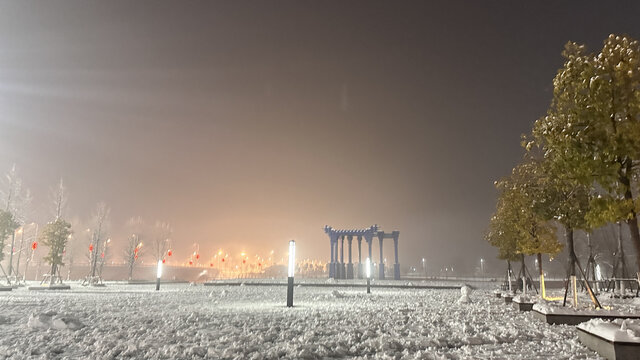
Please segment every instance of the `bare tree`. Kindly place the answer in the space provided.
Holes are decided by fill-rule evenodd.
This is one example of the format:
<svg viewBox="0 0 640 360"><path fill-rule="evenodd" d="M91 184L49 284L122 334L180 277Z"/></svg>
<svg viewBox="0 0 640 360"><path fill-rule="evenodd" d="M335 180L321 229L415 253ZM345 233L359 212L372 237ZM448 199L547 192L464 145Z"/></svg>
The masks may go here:
<svg viewBox="0 0 640 360"><path fill-rule="evenodd" d="M134 268L138 260L142 255L144 221L139 217L133 217L127 223L127 227L131 234L128 236L124 251L124 257L128 267L128 280L132 280Z"/></svg>
<svg viewBox="0 0 640 360"><path fill-rule="evenodd" d="M15 163L5 176L3 180L3 185L1 191L2 198L4 210L9 212L15 215L19 201L19 199L21 188L21 180L18 176Z"/></svg>
<svg viewBox="0 0 640 360"><path fill-rule="evenodd" d="M20 198L20 205L16 214L17 221L22 224L21 228L19 229L20 241L17 253L17 259L15 269L15 273L16 281L19 282L24 279L24 276L20 276L19 271L20 266L20 262L23 252L25 252L25 238L27 230L26 228L27 226L27 219L31 218L31 209L32 197L30 192L27 188ZM29 225L35 225L34 223ZM28 236L26 240L28 242Z"/></svg>
<svg viewBox="0 0 640 360"><path fill-rule="evenodd" d="M55 220L64 216L64 212L66 208L67 202L67 193L66 188L64 185L62 177L57 187L53 190L51 198L53 205L53 209L52 209Z"/></svg>
<svg viewBox="0 0 640 360"><path fill-rule="evenodd" d="M164 259L170 247L171 238L173 231L170 224L163 222L157 221L154 227L151 247L152 255L156 262L160 261Z"/></svg>
<svg viewBox="0 0 640 360"><path fill-rule="evenodd" d="M3 185L1 189L2 199L4 202L4 210L12 215L12 218L16 226L20 227L24 222L24 201L28 201L26 196L22 192L22 182L18 175L15 163L3 179ZM17 282L17 275L14 269L13 262L14 254L16 253L15 246L16 236L15 231L9 235L11 235L11 241L9 251L8 276L10 282Z"/></svg>
<svg viewBox="0 0 640 360"><path fill-rule="evenodd" d="M83 285L96 285L102 283L100 276L96 276L99 263L99 258L103 258L103 252L100 250L107 233L107 222L110 211L104 202L99 202L96 207L96 210L93 218L94 228L91 232L91 242L89 246L90 254L90 268L89 273L83 282Z"/></svg>
<svg viewBox="0 0 640 360"><path fill-rule="evenodd" d="M103 249L98 260L98 276L101 280L103 278L102 277L104 266L110 255L110 247L111 239L107 238L104 242L102 249Z"/></svg>

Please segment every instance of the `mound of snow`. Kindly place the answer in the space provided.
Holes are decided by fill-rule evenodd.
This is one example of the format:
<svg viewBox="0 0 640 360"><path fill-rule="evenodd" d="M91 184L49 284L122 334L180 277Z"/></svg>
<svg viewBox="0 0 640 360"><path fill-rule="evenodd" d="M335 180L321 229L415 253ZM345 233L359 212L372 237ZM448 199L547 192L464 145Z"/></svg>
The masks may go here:
<svg viewBox="0 0 640 360"><path fill-rule="evenodd" d="M467 304L471 303L470 295L472 291L471 287L467 286L468 285L463 285L461 288L461 297L457 300L458 303Z"/></svg>
<svg viewBox="0 0 640 360"><path fill-rule="evenodd" d="M82 328L85 326L81 321L74 317L66 315L58 315L54 312L46 312L48 313L36 314L32 314L27 321L27 326L31 328L44 330L48 329L65 330L77 330Z"/></svg>
<svg viewBox="0 0 640 360"><path fill-rule="evenodd" d="M513 302L520 303L533 303L534 301L535 300L531 297L527 295L520 294L514 297L513 298Z"/></svg>
<svg viewBox="0 0 640 360"><path fill-rule="evenodd" d="M640 320L636 319L616 319L612 322L600 319L594 319L580 324L577 327L589 333L597 335L610 341L621 342L629 342L640 343Z"/></svg>
<svg viewBox="0 0 640 360"><path fill-rule="evenodd" d="M346 296L343 293L337 290L333 290L331 293L331 296L335 298L343 298Z"/></svg>

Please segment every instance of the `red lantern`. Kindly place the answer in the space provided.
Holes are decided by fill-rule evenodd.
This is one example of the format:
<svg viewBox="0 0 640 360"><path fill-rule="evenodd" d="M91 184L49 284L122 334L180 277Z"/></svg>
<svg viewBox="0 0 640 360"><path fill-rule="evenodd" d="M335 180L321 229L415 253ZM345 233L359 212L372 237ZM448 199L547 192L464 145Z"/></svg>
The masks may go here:
<svg viewBox="0 0 640 360"><path fill-rule="evenodd" d="M166 259L163 258L162 261L163 265L166 261Z"/></svg>
<svg viewBox="0 0 640 360"><path fill-rule="evenodd" d="M258 263L258 266L261 267L261 263Z"/></svg>
<svg viewBox="0 0 640 360"><path fill-rule="evenodd" d="M213 267L213 263L210 263L210 267Z"/></svg>
<svg viewBox="0 0 640 360"><path fill-rule="evenodd" d="M167 252L168 257L169 256L172 256L172 250L169 249Z"/></svg>
<svg viewBox="0 0 640 360"><path fill-rule="evenodd" d="M226 259L222 258L222 262L225 262L225 260Z"/></svg>
<svg viewBox="0 0 640 360"><path fill-rule="evenodd" d="M245 262L247 261L243 259L243 264L247 263Z"/></svg>
<svg viewBox="0 0 640 360"><path fill-rule="evenodd" d="M93 244L90 244L89 249L90 252L93 251Z"/></svg>
<svg viewBox="0 0 640 360"><path fill-rule="evenodd" d="M200 255L198 254L196 254L196 259L199 259L200 257Z"/></svg>
<svg viewBox="0 0 640 360"><path fill-rule="evenodd" d="M134 257L134 259L137 259L138 257L137 253Z"/></svg>
<svg viewBox="0 0 640 360"><path fill-rule="evenodd" d="M38 244L37 242L33 242L31 248L32 246L32 250L36 250L36 249L38 245Z"/></svg>
<svg viewBox="0 0 640 360"><path fill-rule="evenodd" d="M189 265L193 265L193 261L191 260L189 260Z"/></svg>

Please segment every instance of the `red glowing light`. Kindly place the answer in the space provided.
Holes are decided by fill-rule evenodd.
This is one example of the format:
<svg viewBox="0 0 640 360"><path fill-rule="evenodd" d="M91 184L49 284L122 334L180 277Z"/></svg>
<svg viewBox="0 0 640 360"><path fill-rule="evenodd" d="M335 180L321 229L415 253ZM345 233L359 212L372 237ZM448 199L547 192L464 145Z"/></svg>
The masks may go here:
<svg viewBox="0 0 640 360"><path fill-rule="evenodd" d="M189 260L189 265L193 265L193 261L191 260Z"/></svg>
<svg viewBox="0 0 640 360"><path fill-rule="evenodd" d="M89 251L93 251L93 244L90 244L89 249Z"/></svg>
<svg viewBox="0 0 640 360"><path fill-rule="evenodd" d="M137 259L138 257L137 253L134 257L134 259Z"/></svg>
<svg viewBox="0 0 640 360"><path fill-rule="evenodd" d="M261 267L262 266L261 263L258 263L258 266Z"/></svg>
<svg viewBox="0 0 640 360"><path fill-rule="evenodd" d="M134 250L134 253L137 254L139 250L139 249L137 246Z"/></svg>
<svg viewBox="0 0 640 360"><path fill-rule="evenodd" d="M168 256L172 256L172 250L168 250L167 253Z"/></svg>
<svg viewBox="0 0 640 360"><path fill-rule="evenodd" d="M166 259L163 258L162 261L163 265L166 261Z"/></svg>
<svg viewBox="0 0 640 360"><path fill-rule="evenodd" d="M196 259L199 259L200 257L200 255L198 254L196 254Z"/></svg>
<svg viewBox="0 0 640 360"><path fill-rule="evenodd" d="M225 260L226 259L222 258L222 262L225 262Z"/></svg>
<svg viewBox="0 0 640 360"><path fill-rule="evenodd" d="M35 250L37 248L38 244L37 242L33 242L31 248L32 246L32 250Z"/></svg>
<svg viewBox="0 0 640 360"><path fill-rule="evenodd" d="M243 259L243 264L247 263L245 262L247 261Z"/></svg>
<svg viewBox="0 0 640 360"><path fill-rule="evenodd" d="M210 263L210 267L213 267L213 263Z"/></svg>

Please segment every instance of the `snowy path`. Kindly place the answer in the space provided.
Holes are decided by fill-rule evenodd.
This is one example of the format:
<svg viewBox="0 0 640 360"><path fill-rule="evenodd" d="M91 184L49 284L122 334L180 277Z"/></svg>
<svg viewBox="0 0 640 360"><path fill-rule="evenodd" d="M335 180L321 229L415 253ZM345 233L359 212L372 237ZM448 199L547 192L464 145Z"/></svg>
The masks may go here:
<svg viewBox="0 0 640 360"><path fill-rule="evenodd" d="M413 290L377 289L368 297L362 289L296 288L294 309L284 307L286 287L246 286L210 287L165 284L159 293L150 286L111 285L101 289L86 289L74 285L72 291L54 293L29 291L23 288L0 295L0 358L21 359L41 358L46 359L278 359L372 358L379 359L597 359L597 354L588 350L578 342L575 327L551 326L534 319L530 313L519 313L484 291L471 293L472 304L458 304L459 290ZM84 327L74 330L79 321Z"/></svg>

